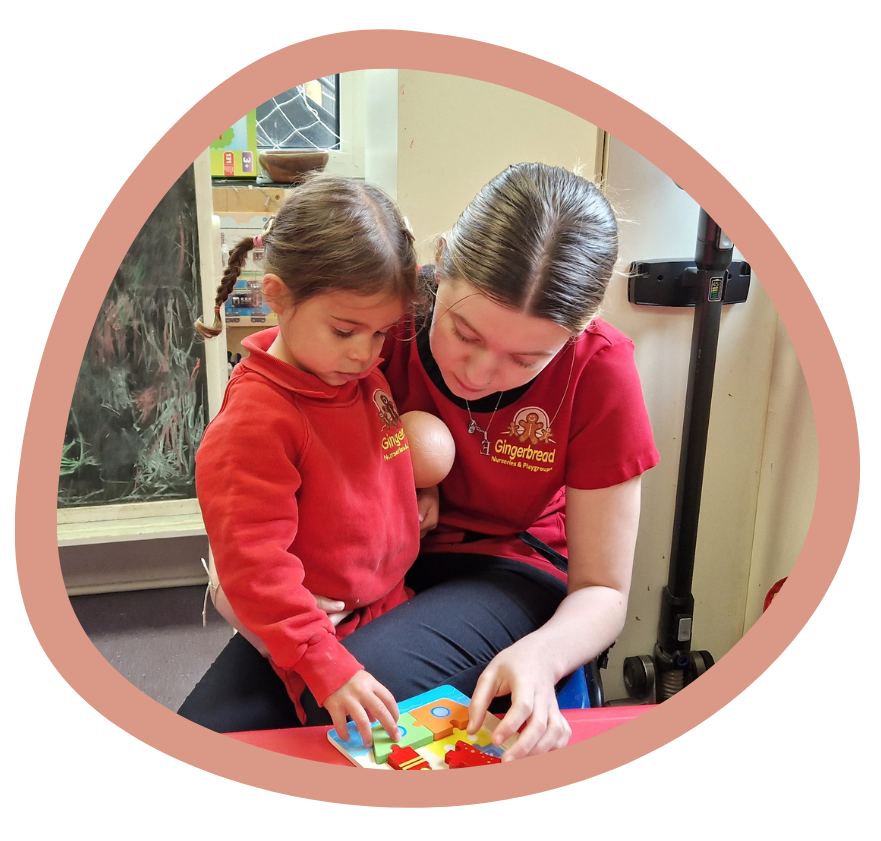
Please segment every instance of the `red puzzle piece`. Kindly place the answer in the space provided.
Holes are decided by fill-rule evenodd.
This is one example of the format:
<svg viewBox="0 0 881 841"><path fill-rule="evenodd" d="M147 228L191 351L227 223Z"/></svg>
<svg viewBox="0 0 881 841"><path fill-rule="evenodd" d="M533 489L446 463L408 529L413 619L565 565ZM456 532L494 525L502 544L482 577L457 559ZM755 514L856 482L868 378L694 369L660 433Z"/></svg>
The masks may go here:
<svg viewBox="0 0 881 841"><path fill-rule="evenodd" d="M391 751L388 757L388 763L394 770L431 770L431 766L416 750L409 746L402 748L398 744L393 744Z"/></svg>
<svg viewBox="0 0 881 841"><path fill-rule="evenodd" d="M446 753L445 760L450 769L481 766L500 763L502 759L485 753L474 746L464 741L460 740L456 742L454 749Z"/></svg>

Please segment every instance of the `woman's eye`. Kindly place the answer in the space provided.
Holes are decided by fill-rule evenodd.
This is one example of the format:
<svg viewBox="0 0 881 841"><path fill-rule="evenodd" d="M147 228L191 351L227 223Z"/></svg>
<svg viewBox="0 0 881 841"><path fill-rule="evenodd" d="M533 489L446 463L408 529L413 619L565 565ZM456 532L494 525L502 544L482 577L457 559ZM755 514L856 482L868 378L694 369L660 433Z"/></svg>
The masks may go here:
<svg viewBox="0 0 881 841"><path fill-rule="evenodd" d="M468 343L474 343L478 341L477 339L471 338L465 336L454 326L452 327L455 336L461 341Z"/></svg>
<svg viewBox="0 0 881 841"><path fill-rule="evenodd" d="M349 332L339 330L334 327L333 331L336 335L342 338L347 338L352 336L354 331L347 331Z"/></svg>
<svg viewBox="0 0 881 841"><path fill-rule="evenodd" d="M528 363L521 361L523 360L514 359L515 364L523 368L530 369L536 366L536 362Z"/></svg>

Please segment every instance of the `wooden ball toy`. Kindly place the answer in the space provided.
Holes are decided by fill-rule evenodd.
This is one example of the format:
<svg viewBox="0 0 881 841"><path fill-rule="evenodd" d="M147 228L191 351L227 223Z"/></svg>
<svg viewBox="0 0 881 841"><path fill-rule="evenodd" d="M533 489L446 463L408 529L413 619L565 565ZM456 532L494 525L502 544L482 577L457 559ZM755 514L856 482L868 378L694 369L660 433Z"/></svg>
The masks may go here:
<svg viewBox="0 0 881 841"><path fill-rule="evenodd" d="M425 488L434 486L444 479L451 469L455 456L455 445L452 435L444 422L432 414L420 411L411 411L400 415L409 444L414 473L415 484L417 488Z"/></svg>

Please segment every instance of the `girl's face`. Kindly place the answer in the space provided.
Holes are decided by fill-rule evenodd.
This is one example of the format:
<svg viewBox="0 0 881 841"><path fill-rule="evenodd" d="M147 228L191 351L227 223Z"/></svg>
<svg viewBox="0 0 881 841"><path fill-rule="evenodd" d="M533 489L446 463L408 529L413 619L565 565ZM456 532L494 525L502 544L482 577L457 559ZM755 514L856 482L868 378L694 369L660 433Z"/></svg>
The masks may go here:
<svg viewBox="0 0 881 841"><path fill-rule="evenodd" d="M268 352L273 355L332 386L339 386L358 379L371 370L377 361L386 333L402 318L404 307L399 297L385 293L367 296L341 291L330 292L309 299L297 305L278 276L267 274L263 285L266 301L279 317L279 334Z"/></svg>
<svg viewBox="0 0 881 841"><path fill-rule="evenodd" d="M479 292L466 281L459 279L444 279L439 281L430 335L431 349L447 387L456 395L467 400L477 400L488 395L520 386L536 377L572 337L570 331L558 324L498 304Z"/></svg>

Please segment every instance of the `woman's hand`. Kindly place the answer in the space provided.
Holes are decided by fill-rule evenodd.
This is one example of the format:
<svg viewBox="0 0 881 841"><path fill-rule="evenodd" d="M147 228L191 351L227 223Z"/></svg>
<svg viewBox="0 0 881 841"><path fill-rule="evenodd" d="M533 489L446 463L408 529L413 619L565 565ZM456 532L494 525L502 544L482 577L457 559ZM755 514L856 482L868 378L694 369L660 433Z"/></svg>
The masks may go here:
<svg viewBox="0 0 881 841"><path fill-rule="evenodd" d="M372 722L378 721L388 733L394 742L400 740L400 733L396 723L399 717L397 705L392 693L366 671L360 670L339 689L326 698L323 706L330 714L337 733L343 741L348 741L347 716L355 723L364 745L372 746Z"/></svg>
<svg viewBox="0 0 881 841"><path fill-rule="evenodd" d="M314 598L319 609L324 610L335 627L353 612L352 610L346 610L344 601L331 599L327 597L315 595Z"/></svg>
<svg viewBox="0 0 881 841"><path fill-rule="evenodd" d="M567 487L566 520L569 560L568 594L547 623L498 654L488 665L475 686L470 709L469 733L477 733L493 697L511 693L512 706L493 736L498 745L520 729L520 739L503 757L504 762L566 746L572 733L557 704L554 687L558 681L598 655L616 639L624 624L640 507L640 476L618 485L593 491Z"/></svg>
<svg viewBox="0 0 881 841"><path fill-rule="evenodd" d="M484 721L489 705L493 698L510 693L512 697L511 707L493 734L493 744L500 745L519 730L520 736L516 743L503 754L502 761L509 761L565 747L571 737L571 728L559 709L555 694L556 678L552 659L537 637L527 636L498 654L488 665L477 682L469 709L468 733L475 736Z"/></svg>
<svg viewBox="0 0 881 841"><path fill-rule="evenodd" d="M420 537L424 537L430 531L437 527L439 515L439 493L438 486L436 485L431 487L422 489L417 489L417 499L419 515L420 529Z"/></svg>

